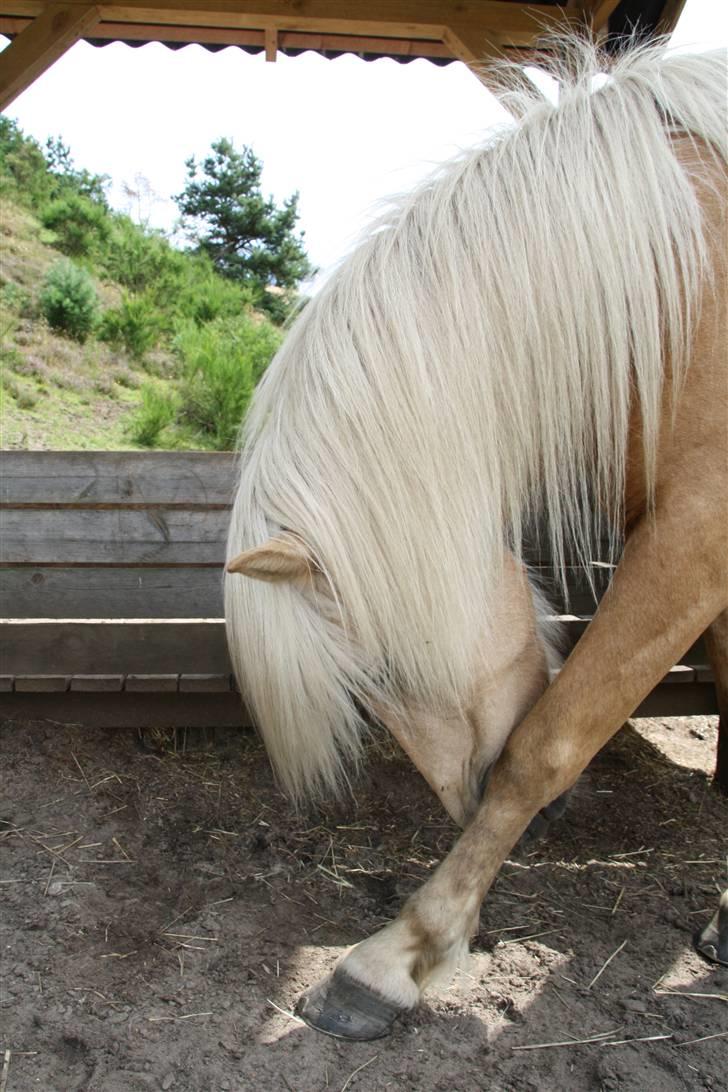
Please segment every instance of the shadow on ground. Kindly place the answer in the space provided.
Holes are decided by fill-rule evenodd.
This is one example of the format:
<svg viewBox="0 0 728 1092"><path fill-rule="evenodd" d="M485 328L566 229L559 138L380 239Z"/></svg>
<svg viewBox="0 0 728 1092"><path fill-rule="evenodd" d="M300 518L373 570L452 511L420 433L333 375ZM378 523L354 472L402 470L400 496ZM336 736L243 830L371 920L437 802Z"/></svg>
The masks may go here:
<svg viewBox="0 0 728 1092"><path fill-rule="evenodd" d="M170 738L149 736L143 748L134 734L68 729L45 722L0 727L4 777L0 797L2 987L0 1025L7 1070L4 1092L88 1090L92 1092L354 1089L478 1090L618 1089L622 1092L720 1087L724 1078L728 1007L728 970L710 968L690 948L690 934L712 914L724 875L728 804L711 790L705 773L667 760L654 725L649 741L627 727L592 765L579 786L568 813L546 842L514 852L484 907L471 961L449 989L436 993L385 1041L352 1045L318 1036L289 1015L299 993L333 966L342 951L389 920L450 847L456 834L431 794L402 757L387 745L372 746L368 774L348 801L295 817L273 783L265 756L253 737L219 733L214 739L189 738L187 751L172 750ZM708 762L714 727L703 721L694 744ZM692 730L687 722L664 722L663 735Z"/></svg>

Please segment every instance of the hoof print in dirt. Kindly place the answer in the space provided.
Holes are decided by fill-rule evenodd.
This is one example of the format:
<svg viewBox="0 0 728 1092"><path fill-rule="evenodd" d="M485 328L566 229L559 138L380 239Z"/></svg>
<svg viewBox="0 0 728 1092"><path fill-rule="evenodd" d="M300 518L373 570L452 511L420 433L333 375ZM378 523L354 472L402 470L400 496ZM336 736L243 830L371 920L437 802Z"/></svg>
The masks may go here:
<svg viewBox="0 0 728 1092"><path fill-rule="evenodd" d="M367 1041L381 1038L389 1034L395 1021L405 1010L393 1004L354 979L344 971L336 970L333 974L302 996L295 1009L296 1015L312 1028L331 1036L352 1041Z"/></svg>
<svg viewBox="0 0 728 1092"><path fill-rule="evenodd" d="M728 887L723 893L720 900L718 909L709 923L694 936L694 946L699 953L712 962L728 966Z"/></svg>

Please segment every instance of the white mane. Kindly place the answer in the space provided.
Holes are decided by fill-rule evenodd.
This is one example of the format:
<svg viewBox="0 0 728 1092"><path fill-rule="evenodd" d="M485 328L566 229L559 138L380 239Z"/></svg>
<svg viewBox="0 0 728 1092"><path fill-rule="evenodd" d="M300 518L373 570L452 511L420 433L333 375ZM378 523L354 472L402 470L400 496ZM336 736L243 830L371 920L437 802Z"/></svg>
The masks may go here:
<svg viewBox="0 0 728 1092"><path fill-rule="evenodd" d="M506 546L519 553L524 524L545 511L553 557L562 565L567 548L586 559L595 534L620 526L630 408L638 403L644 427L647 480L653 479L665 351L677 385L684 371L707 259L700 212L688 170L675 158L669 134L688 133L726 159L726 69L721 54L664 58L660 48L638 48L609 63L610 78L592 90L605 61L590 45L570 43L570 64L562 79L558 107L526 92L507 98L520 122L451 164L397 205L301 313L257 391L245 427L241 475L230 531L231 557L289 528L306 541L328 578L339 609L339 624L318 611L311 597L293 586L269 585L234 574L225 580L230 650L241 687L284 784L296 797L338 783L345 760L358 755L361 724L357 703L409 695L432 707L459 705L466 699L477 641L487 629L489 606Z"/></svg>

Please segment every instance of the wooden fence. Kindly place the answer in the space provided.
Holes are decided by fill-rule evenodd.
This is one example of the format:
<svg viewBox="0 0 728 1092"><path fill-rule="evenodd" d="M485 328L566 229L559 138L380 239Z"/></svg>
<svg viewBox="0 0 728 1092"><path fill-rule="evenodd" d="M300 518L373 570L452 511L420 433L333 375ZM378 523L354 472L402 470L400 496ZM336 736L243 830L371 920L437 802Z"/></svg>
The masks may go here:
<svg viewBox="0 0 728 1092"><path fill-rule="evenodd" d="M190 453L99 453L11 452L0 455L0 715L22 719L43 718L108 726L233 726L248 723L231 672L222 617L222 570L228 515L234 483L234 459L228 454ZM636 715L674 716L718 711L702 642L698 642L638 709ZM596 604L584 575L575 569L569 573L568 642L576 642ZM532 559L547 589L554 579L547 559L535 554ZM601 593L610 571L596 563L595 580ZM556 592L555 611L563 613L567 606Z"/></svg>

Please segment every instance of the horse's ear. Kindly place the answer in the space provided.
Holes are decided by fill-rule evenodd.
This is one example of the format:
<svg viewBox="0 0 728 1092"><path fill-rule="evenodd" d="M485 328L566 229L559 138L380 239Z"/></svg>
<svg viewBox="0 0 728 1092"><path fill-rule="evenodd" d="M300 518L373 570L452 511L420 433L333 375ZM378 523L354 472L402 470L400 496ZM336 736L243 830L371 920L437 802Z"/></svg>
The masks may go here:
<svg viewBox="0 0 728 1092"><path fill-rule="evenodd" d="M228 562L225 569L229 574L238 573L254 579L271 582L296 581L310 578L317 567L305 544L294 536L272 538L265 543L242 553Z"/></svg>

